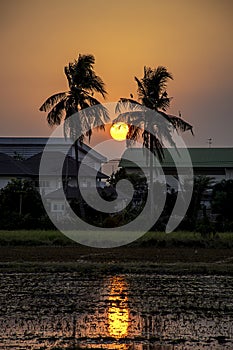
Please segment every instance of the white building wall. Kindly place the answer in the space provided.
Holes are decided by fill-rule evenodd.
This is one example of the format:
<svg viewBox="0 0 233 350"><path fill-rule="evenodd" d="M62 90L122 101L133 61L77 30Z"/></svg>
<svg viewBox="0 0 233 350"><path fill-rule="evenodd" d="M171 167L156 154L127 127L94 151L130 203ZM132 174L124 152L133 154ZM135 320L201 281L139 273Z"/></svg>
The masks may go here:
<svg viewBox="0 0 233 350"><path fill-rule="evenodd" d="M55 191L60 188L61 188L62 184L59 181L57 177L44 177L43 180L40 180L40 186L39 191L42 195L42 193L45 195L51 192Z"/></svg>
<svg viewBox="0 0 233 350"><path fill-rule="evenodd" d="M225 169L226 175L226 180L233 179L233 168L228 168L230 169Z"/></svg>
<svg viewBox="0 0 233 350"><path fill-rule="evenodd" d="M0 189L4 188L8 183L9 182L14 178L10 177L1 177L0 180Z"/></svg>

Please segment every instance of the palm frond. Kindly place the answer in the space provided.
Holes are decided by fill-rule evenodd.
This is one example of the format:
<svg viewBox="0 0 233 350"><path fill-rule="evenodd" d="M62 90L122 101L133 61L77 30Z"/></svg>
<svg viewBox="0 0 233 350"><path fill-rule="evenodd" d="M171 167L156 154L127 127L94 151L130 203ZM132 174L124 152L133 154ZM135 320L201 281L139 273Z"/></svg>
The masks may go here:
<svg viewBox="0 0 233 350"><path fill-rule="evenodd" d="M68 83L70 89L72 85L72 75L70 71L70 67L69 66L65 66L64 68L64 72L66 76Z"/></svg>
<svg viewBox="0 0 233 350"><path fill-rule="evenodd" d="M138 126L142 123L144 123L144 118L145 112L141 111L132 111L128 112L120 113L113 121L113 125L114 123L123 122L127 124L131 124L138 125Z"/></svg>
<svg viewBox="0 0 233 350"><path fill-rule="evenodd" d="M80 110L78 114L80 115L78 115L79 121L78 119L79 127L80 129L82 134L85 134L89 132L90 129L91 131L94 115L94 113L92 109L90 108L87 108Z"/></svg>
<svg viewBox="0 0 233 350"><path fill-rule="evenodd" d="M57 93L49 97L42 105L39 109L40 111L44 111L47 112L51 110L55 104L59 103L59 101L63 100L67 97L68 93L66 92L60 92L62 93Z"/></svg>
<svg viewBox="0 0 233 350"><path fill-rule="evenodd" d="M47 118L48 123L50 126L59 125L60 125L62 119L65 113L65 102L66 101L62 100L54 106L52 110L48 113Z"/></svg>
<svg viewBox="0 0 233 350"><path fill-rule="evenodd" d="M173 79L172 74L168 72L166 68L162 66L157 67L155 70L150 67L146 67L145 65L144 70L144 75L142 79L135 78L138 86L138 98L146 107L157 110L159 108L165 110L169 107L171 99L167 95L166 88L168 79Z"/></svg>
<svg viewBox="0 0 233 350"><path fill-rule="evenodd" d="M139 137L142 132L141 128L132 124L130 125L128 125L129 130L128 131L126 138L126 143L127 147L129 147L137 141Z"/></svg>
<svg viewBox="0 0 233 350"><path fill-rule="evenodd" d="M93 93L95 92L99 93L105 98L107 92L105 88L105 85L102 79L94 72L94 68L93 68L95 61L95 59L93 55L79 55L78 60L74 62L70 67L69 65L69 71L72 78L73 85L77 87L81 87L84 90L86 90ZM69 74L68 77L69 79Z"/></svg>
<svg viewBox="0 0 233 350"><path fill-rule="evenodd" d="M104 122L109 122L110 119L108 109L95 98L92 96L87 94L86 97L86 101L87 99L90 104L90 106L95 106L94 113L94 117L98 117L96 116L100 115Z"/></svg>
<svg viewBox="0 0 233 350"><path fill-rule="evenodd" d="M136 77L134 77L135 81L137 82L138 88L137 90L138 94L139 100L142 100L143 97L147 96L147 91L145 89L145 87L144 87L142 82Z"/></svg>
<svg viewBox="0 0 233 350"><path fill-rule="evenodd" d="M89 94L85 91L83 91L83 93L85 97L86 101L87 99L91 107L92 106L93 106L101 104L101 102L97 99Z"/></svg>
<svg viewBox="0 0 233 350"><path fill-rule="evenodd" d="M159 91L162 92L167 87L167 83L169 79L173 80L173 78L172 74L168 72L166 67L162 66L158 66L158 67L154 69L154 70L149 67L147 68L146 66L146 73L142 80L150 92L151 90L156 89L158 93Z"/></svg>
<svg viewBox="0 0 233 350"><path fill-rule="evenodd" d="M171 122L177 130L179 130L183 132L188 131L190 131L194 136L193 130L193 126L187 122L182 119L182 118L172 115L167 115Z"/></svg>
<svg viewBox="0 0 233 350"><path fill-rule="evenodd" d="M92 130L90 129L86 132L86 136L88 137L89 143L92 135Z"/></svg>
<svg viewBox="0 0 233 350"><path fill-rule="evenodd" d="M71 110L69 109L67 115L68 113L68 117L65 120L63 129L66 138L69 137L74 141L79 140L80 138L83 134L83 132L81 124L81 118L80 111L73 114L72 112L72 108Z"/></svg>
<svg viewBox="0 0 233 350"><path fill-rule="evenodd" d="M124 112L125 111L146 110L145 109L145 107L143 106L137 101L133 99L129 98L120 98L120 99L117 103L115 109L115 113L119 114Z"/></svg>
<svg viewBox="0 0 233 350"><path fill-rule="evenodd" d="M92 113L93 119L100 117L103 121L107 123L110 120L109 113L108 109L102 104L99 101L97 104L97 99L95 102L91 96L88 100L89 101L91 106L95 106L95 108L90 108L90 112Z"/></svg>
<svg viewBox="0 0 233 350"><path fill-rule="evenodd" d="M81 109L85 109L90 107L90 106L85 99L80 98L79 100L79 104L81 108Z"/></svg>
<svg viewBox="0 0 233 350"><path fill-rule="evenodd" d="M97 113L105 123L108 123L110 120L109 112L107 108L103 105L101 104L97 104L99 105L96 105L95 109ZM95 116L96 118L96 113Z"/></svg>
<svg viewBox="0 0 233 350"><path fill-rule="evenodd" d="M105 130L105 124L101 118L100 114L99 114L95 116L93 123L93 127L97 129L98 130Z"/></svg>
<svg viewBox="0 0 233 350"><path fill-rule="evenodd" d="M77 67L81 70L85 70L85 71L90 69L92 70L95 63L95 59L94 55L90 54L79 54L78 61L76 61L76 67Z"/></svg>
<svg viewBox="0 0 233 350"><path fill-rule="evenodd" d="M157 109L161 109L165 112L170 106L170 105L172 98L173 97L167 97L167 95L166 91L158 98L157 105Z"/></svg>
<svg viewBox="0 0 233 350"><path fill-rule="evenodd" d="M94 92L100 93L103 97L104 98L106 98L107 92L105 88L105 85L102 79L98 76L94 74L92 77L91 83L90 85L90 89Z"/></svg>
<svg viewBox="0 0 233 350"><path fill-rule="evenodd" d="M93 125L100 128L104 129L104 123L110 121L108 109L102 105L100 103L93 95L95 93L99 93L105 98L107 92L103 80L95 73L94 69L95 59L93 55L83 55L79 54L78 59L64 67L64 71L69 85L69 91L61 93L55 94L48 98L40 108L40 110L48 112L47 119L49 125L60 125L63 116L65 120L64 127L64 133L65 137L71 137L74 141L77 137L81 143L86 135L89 139L91 137L92 133L91 129ZM93 106L97 106L94 108L90 108Z"/></svg>

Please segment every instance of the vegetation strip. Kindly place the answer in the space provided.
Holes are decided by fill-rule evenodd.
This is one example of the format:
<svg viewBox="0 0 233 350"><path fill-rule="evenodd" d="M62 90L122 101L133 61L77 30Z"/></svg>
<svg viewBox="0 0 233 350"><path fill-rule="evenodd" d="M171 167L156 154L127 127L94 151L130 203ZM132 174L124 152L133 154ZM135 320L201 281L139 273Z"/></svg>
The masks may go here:
<svg viewBox="0 0 233 350"><path fill-rule="evenodd" d="M0 231L0 272L39 272L43 271L54 272L61 272L74 271L83 274L88 273L93 274L146 273L150 274L157 273L200 274L214 274L233 275L233 233L218 233L213 237L203 239L202 234L190 232L174 232L170 234L166 234L161 232L148 232L139 240L127 246L109 249L100 249L92 248L80 245L70 240L58 231L42 231L36 230L32 231L21 230L17 231Z"/></svg>
<svg viewBox="0 0 233 350"><path fill-rule="evenodd" d="M128 246L134 246L144 247L149 246L170 247L177 247L181 246L185 247L216 248L233 248L233 232L218 232L205 237L199 232L179 231L167 234L163 232L148 232L138 240ZM50 246L69 246L83 247L71 240L58 231L54 230L16 230L10 231L4 230L0 230L0 246L37 246L41 245ZM92 233L95 234L96 230ZM85 249L89 248L84 247Z"/></svg>
<svg viewBox="0 0 233 350"><path fill-rule="evenodd" d="M54 273L76 272L84 276L87 274L91 276L129 274L173 274L186 275L190 274L213 275L229 275L233 276L233 264L201 263L164 263L160 264L152 263L143 263L141 264L136 262L132 263L117 263L117 264L88 262L68 262L64 263L50 262L6 262L4 263L0 263L0 272L3 273L7 272L12 273L16 272L21 273L39 273L43 272Z"/></svg>

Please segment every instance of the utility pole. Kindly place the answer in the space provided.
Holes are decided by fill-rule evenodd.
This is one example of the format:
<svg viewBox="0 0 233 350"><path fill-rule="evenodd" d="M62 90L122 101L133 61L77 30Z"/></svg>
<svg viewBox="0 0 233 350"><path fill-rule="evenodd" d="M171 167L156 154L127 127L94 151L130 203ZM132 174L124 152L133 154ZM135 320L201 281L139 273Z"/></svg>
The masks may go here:
<svg viewBox="0 0 233 350"><path fill-rule="evenodd" d="M208 142L209 148L211 148L212 142L212 138L208 138L207 140Z"/></svg>
<svg viewBox="0 0 233 350"><path fill-rule="evenodd" d="M22 213L22 200L23 192L21 192L23 191L19 192L20 197L19 200L20 198L19 207L19 214L21 217Z"/></svg>

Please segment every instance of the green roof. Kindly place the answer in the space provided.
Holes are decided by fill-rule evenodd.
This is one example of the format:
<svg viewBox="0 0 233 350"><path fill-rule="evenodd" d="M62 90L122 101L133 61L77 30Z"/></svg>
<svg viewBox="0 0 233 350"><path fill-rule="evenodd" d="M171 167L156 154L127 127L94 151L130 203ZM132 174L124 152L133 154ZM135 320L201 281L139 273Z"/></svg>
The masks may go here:
<svg viewBox="0 0 233 350"><path fill-rule="evenodd" d="M187 149L181 148L177 150L173 148L169 149L164 149L164 161L160 164L164 167L174 167L175 165L173 159L175 159L176 167L185 167L189 166L186 154L188 150L194 168L233 168L233 148L189 148ZM148 167L148 163L145 152L145 149L141 148L129 148L124 153L120 162L119 166L129 168L135 167L134 163L136 163L143 168L144 167ZM130 160L123 158L127 156Z"/></svg>

